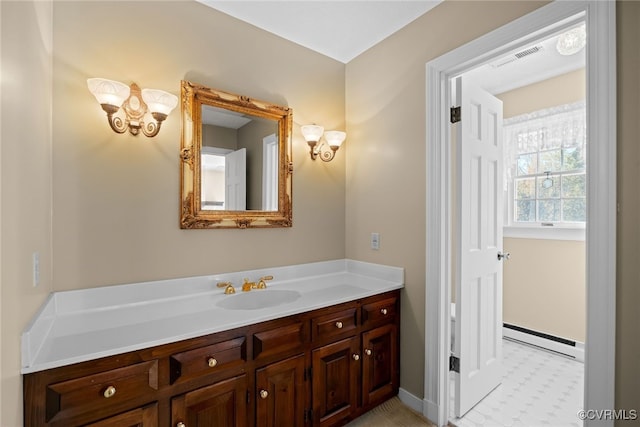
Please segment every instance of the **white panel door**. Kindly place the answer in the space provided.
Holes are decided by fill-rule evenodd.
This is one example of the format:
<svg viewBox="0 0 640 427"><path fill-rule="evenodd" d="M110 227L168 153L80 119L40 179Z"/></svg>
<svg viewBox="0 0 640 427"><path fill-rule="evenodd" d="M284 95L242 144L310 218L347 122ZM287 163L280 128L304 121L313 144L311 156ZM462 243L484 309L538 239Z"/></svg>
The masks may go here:
<svg viewBox="0 0 640 427"><path fill-rule="evenodd" d="M246 210L246 148L241 149L230 153L225 156L225 203L227 210Z"/></svg>
<svg viewBox="0 0 640 427"><path fill-rule="evenodd" d="M455 374L455 411L459 418L501 383L502 375L502 265L497 256L502 247L503 202L502 175L502 102L483 90L466 83L461 77L456 80L456 105L461 107L461 121L454 126L457 144L457 218L456 297L456 333L454 353L459 359L459 374Z"/></svg>

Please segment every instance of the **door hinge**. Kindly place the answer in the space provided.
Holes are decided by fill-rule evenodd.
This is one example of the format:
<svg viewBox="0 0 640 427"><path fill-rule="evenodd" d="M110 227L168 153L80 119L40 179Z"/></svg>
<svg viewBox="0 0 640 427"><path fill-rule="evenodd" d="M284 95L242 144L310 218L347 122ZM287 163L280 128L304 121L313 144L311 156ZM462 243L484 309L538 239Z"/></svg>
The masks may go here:
<svg viewBox="0 0 640 427"><path fill-rule="evenodd" d="M453 371L459 373L460 371L460 360L458 357L451 355L449 361L449 371Z"/></svg>
<svg viewBox="0 0 640 427"><path fill-rule="evenodd" d="M453 123L457 123L461 121L461 107L459 106L457 107L451 107L450 112L450 122Z"/></svg>
<svg viewBox="0 0 640 427"><path fill-rule="evenodd" d="M249 404L250 402L250 392L251 391L247 390L246 395L246 403Z"/></svg>
<svg viewBox="0 0 640 427"><path fill-rule="evenodd" d="M306 381L311 380L312 376L312 367L308 367L310 368L304 370L304 381Z"/></svg>

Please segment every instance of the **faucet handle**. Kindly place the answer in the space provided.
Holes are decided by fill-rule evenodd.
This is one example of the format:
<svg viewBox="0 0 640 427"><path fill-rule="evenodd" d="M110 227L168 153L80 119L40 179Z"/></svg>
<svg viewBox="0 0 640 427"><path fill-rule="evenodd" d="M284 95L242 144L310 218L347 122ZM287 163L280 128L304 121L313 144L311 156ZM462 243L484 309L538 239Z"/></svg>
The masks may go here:
<svg viewBox="0 0 640 427"><path fill-rule="evenodd" d="M265 281L274 279L272 275L268 275L260 278L258 283L257 286L258 289L264 289L267 287Z"/></svg>
<svg viewBox="0 0 640 427"><path fill-rule="evenodd" d="M231 282L219 282L218 284L217 282L217 287L221 288L224 287L226 288L224 292L226 294L233 294L235 293L235 289L232 284Z"/></svg>

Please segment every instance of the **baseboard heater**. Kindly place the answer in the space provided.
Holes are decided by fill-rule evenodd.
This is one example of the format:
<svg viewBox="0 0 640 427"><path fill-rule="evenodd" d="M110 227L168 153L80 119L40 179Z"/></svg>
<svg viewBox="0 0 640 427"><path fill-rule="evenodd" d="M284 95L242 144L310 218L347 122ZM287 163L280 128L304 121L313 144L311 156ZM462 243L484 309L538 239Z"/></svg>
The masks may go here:
<svg viewBox="0 0 640 427"><path fill-rule="evenodd" d="M580 361L584 361L584 343L578 342L522 327L510 324L503 323L503 337L509 339L542 348L549 351L573 358Z"/></svg>

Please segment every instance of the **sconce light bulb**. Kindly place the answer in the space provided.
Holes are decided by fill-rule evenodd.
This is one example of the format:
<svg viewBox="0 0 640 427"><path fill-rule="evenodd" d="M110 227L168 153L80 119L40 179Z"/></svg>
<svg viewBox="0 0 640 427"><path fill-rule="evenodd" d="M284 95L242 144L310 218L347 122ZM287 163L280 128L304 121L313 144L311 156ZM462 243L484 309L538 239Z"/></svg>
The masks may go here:
<svg viewBox="0 0 640 427"><path fill-rule="evenodd" d="M346 133L341 131L327 131L324 135L327 142L329 146L333 149L337 150L342 144L346 137Z"/></svg>
<svg viewBox="0 0 640 427"><path fill-rule="evenodd" d="M301 131L306 141L309 143L313 142L315 146L315 144L319 141L322 136L324 132L324 128L322 126L314 125L305 125L301 127Z"/></svg>
<svg viewBox="0 0 640 427"><path fill-rule="evenodd" d="M111 80L99 78L91 78L87 80L87 84L90 91L101 105L108 105L116 107L116 110L121 107L124 102L130 95L130 87L122 83Z"/></svg>
<svg viewBox="0 0 640 427"><path fill-rule="evenodd" d="M142 98L147 105L151 113L161 113L165 115L165 117L169 115L172 110L177 106L178 98L174 95L161 90L151 89L142 89L141 94Z"/></svg>

